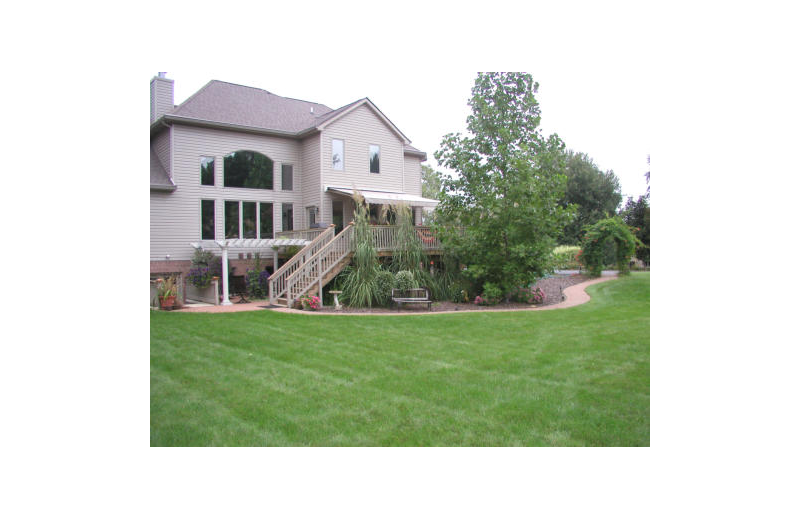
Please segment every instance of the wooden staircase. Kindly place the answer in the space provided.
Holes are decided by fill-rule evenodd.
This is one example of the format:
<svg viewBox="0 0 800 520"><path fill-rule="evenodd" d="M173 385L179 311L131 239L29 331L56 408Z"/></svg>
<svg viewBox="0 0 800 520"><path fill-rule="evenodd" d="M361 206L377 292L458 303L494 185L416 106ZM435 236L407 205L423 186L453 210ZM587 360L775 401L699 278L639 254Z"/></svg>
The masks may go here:
<svg viewBox="0 0 800 520"><path fill-rule="evenodd" d="M270 277L269 282L270 305L290 307L301 296L317 292L321 295L322 289L329 282L350 263L353 255L353 228L351 223L336 236L332 226L311 243L298 253Z"/></svg>

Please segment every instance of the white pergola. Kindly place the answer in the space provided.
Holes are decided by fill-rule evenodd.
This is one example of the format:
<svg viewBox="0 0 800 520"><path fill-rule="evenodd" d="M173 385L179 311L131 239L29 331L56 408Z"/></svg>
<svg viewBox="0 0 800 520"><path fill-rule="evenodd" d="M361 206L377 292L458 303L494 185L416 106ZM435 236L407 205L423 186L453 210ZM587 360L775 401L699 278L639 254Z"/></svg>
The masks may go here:
<svg viewBox="0 0 800 520"><path fill-rule="evenodd" d="M246 251L261 250L268 248L273 248L274 264L277 268L277 248L288 246L298 246L303 247L311 241L304 239L278 239L237 239L215 240L206 240L189 243L193 248L203 250L213 249L218 246L222 252L222 266L223 300L220 305L231 305L229 297L228 268L228 253L229 249L242 250Z"/></svg>

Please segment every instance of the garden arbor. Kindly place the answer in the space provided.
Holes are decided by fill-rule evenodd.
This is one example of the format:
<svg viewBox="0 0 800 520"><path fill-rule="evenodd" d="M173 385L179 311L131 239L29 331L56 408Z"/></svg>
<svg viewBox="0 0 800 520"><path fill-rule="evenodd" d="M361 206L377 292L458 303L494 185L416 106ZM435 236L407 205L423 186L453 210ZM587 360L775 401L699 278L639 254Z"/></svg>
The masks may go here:
<svg viewBox="0 0 800 520"><path fill-rule="evenodd" d="M620 274L625 274L629 272L629 263L639 241L631 232L627 225L618 217L612 217L599 221L595 224L587 228L583 241L583 248L581 254L581 261L587 268L591 276L600 276L604 264L606 244L613 243L615 247L615 258L616 266Z"/></svg>

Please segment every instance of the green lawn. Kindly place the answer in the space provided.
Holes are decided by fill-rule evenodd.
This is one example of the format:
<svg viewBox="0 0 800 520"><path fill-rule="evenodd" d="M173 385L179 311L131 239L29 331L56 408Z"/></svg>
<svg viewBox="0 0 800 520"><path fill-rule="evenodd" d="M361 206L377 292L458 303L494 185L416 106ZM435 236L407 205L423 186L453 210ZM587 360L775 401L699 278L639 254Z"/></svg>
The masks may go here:
<svg viewBox="0 0 800 520"><path fill-rule="evenodd" d="M591 302L574 308L542 312L480 313L400 317L291 315L262 311L212 315L151 311L150 433L153 446L296 446L649 446L649 273L635 273L630 276L590 287Z"/></svg>

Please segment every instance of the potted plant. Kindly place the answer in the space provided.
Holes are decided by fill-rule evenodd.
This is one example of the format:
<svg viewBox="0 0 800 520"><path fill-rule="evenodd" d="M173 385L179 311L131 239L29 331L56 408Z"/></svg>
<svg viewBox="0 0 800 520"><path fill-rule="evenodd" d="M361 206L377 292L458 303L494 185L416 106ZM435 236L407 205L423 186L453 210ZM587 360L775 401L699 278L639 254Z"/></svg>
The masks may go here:
<svg viewBox="0 0 800 520"><path fill-rule="evenodd" d="M156 280L157 288L157 293L159 300L159 305L162 310L172 310L175 306L175 301L177 294L177 285L174 277L168 277L165 279L160 278Z"/></svg>

